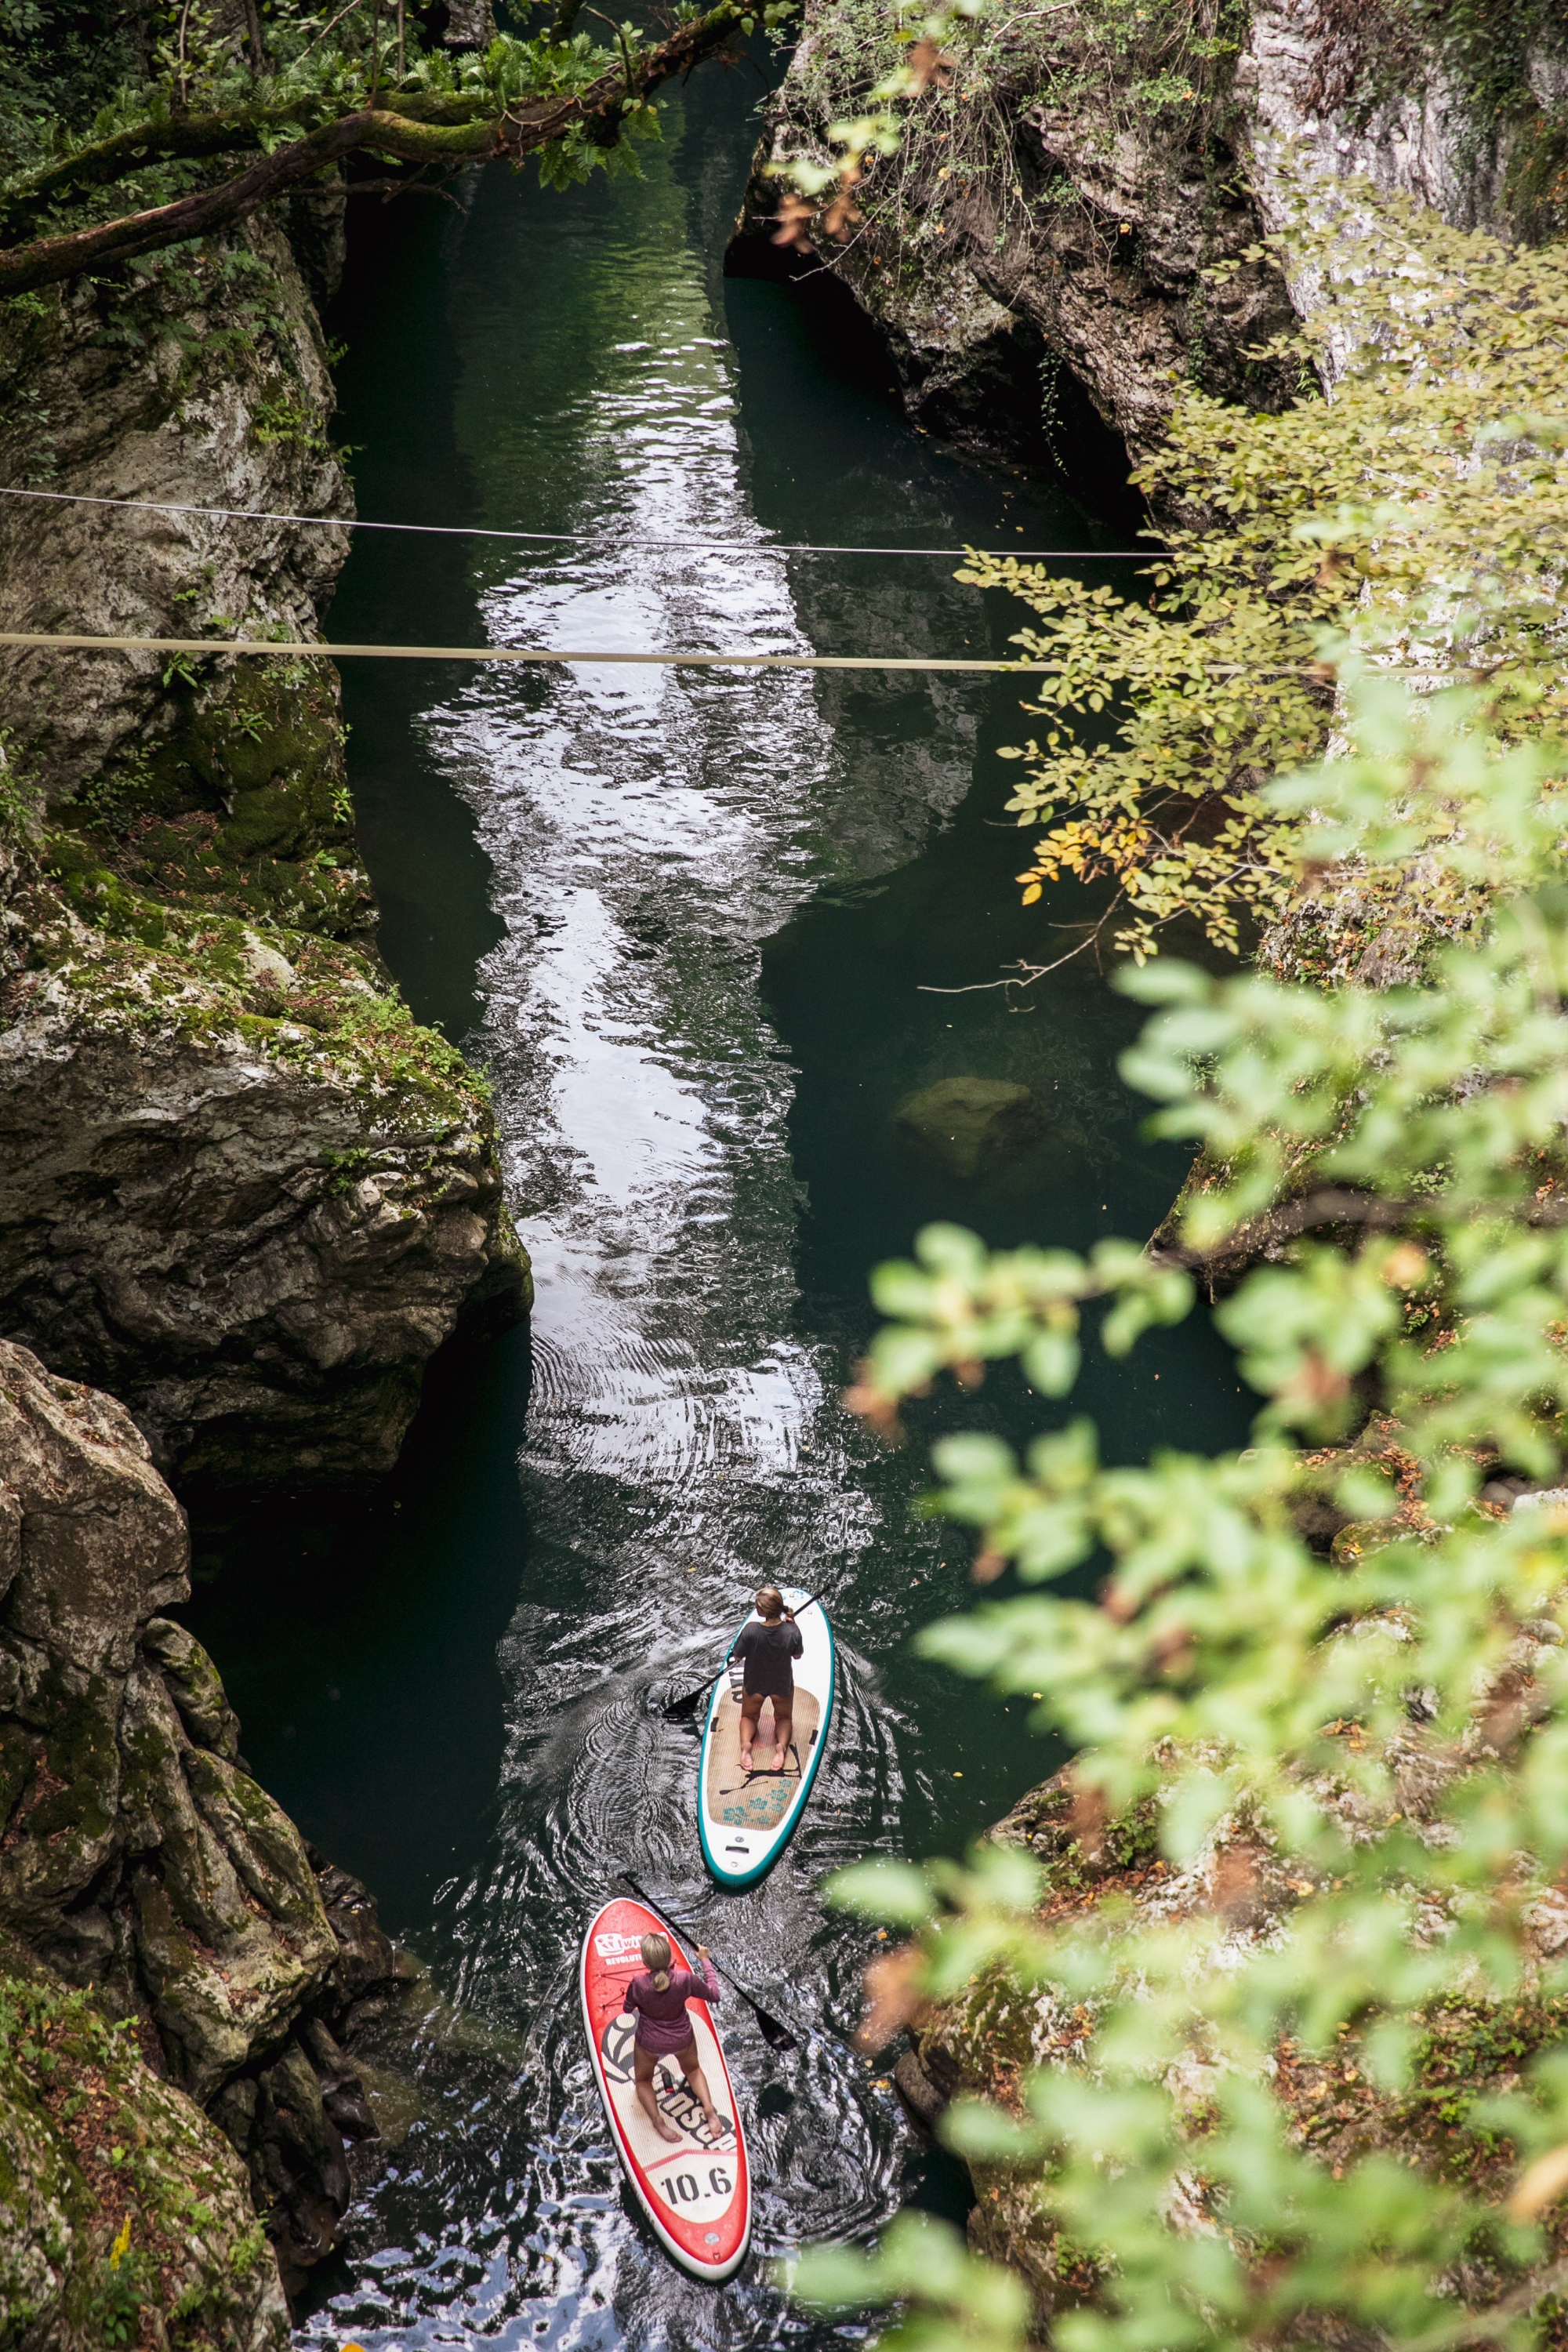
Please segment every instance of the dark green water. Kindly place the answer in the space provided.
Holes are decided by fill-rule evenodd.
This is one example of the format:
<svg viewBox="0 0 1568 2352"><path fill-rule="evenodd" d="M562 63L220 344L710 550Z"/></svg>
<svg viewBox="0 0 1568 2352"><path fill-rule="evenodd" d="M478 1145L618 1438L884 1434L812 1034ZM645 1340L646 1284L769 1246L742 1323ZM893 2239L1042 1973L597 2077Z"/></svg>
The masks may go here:
<svg viewBox="0 0 1568 2352"><path fill-rule="evenodd" d="M992 681L581 669L555 677L387 665L347 676L354 782L392 963L416 1007L484 1059L495 1079L511 1200L540 1283L534 1333L433 1368L426 1406L393 1486L357 1516L260 1523L209 1558L195 1614L243 1717L249 1760L317 1843L366 1878L462 2021L424 2040L420 2114L361 2203L303 2343L744 2346L858 2336L790 2312L767 2278L770 2260L821 2236L868 2236L911 2198L961 2214L963 2176L911 2142L885 2080L848 2048L867 1937L818 1902L824 1872L868 1851L961 1847L1057 1760L1017 1716L911 1657L910 1633L968 1594L963 1540L913 1515L931 1430L964 1420L1025 1433L1034 1403L1004 1378L963 1406L934 1402L902 1451L879 1449L836 1402L870 1324L865 1273L933 1216L1070 1245L1153 1226L1181 1177L1114 1074L1132 1018L1081 960L1014 1005L998 991L943 995L1067 936L1019 909L995 745L1018 732L1017 688ZM409 640L945 653L1003 647L1010 621L931 561L783 557L765 541L1089 547L1112 485L1047 491L949 454L908 428L858 339L785 287L719 276L749 146L754 81L712 72L671 105L646 178L553 196L492 171L466 218L410 202L363 226L343 317L345 420L365 516L582 534L566 547L362 535L331 618L334 635ZM624 2200L574 2011L574 1961L584 1916L628 1863L707 1934L720 1958L821 2031L800 2059L778 2060L733 2006L725 2026L760 2176L753 2258L721 2291L676 2273ZM841 1716L805 1828L763 1888L725 1900L705 1885L692 1818L696 1743L657 1704L710 1669L763 1572L822 1590L842 1642ZM1242 1406L1222 1352L1199 1330L1163 1336L1119 1368L1092 1359L1080 1392L1114 1454L1232 1437ZM1025 1080L1050 1114L1041 1143L978 1188L922 1171L897 1139L890 1113L909 1091L959 1072Z"/></svg>

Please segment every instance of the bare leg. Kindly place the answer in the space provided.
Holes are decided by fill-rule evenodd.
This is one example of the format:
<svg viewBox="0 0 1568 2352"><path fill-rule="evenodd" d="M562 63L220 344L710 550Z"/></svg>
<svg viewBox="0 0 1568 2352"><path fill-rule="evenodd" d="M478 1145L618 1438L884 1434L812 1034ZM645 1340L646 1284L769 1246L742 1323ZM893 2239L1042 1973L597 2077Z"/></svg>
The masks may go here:
<svg viewBox="0 0 1568 2352"><path fill-rule="evenodd" d="M793 1694L789 1699L774 1698L773 1705L774 1738L773 1768L781 1772L786 1767L793 1727Z"/></svg>
<svg viewBox="0 0 1568 2352"><path fill-rule="evenodd" d="M743 1694L741 1702L740 1759L742 1769L749 1772L753 1769L752 1748L757 1734L758 1721L763 1703L763 1695Z"/></svg>
<svg viewBox="0 0 1568 2352"><path fill-rule="evenodd" d="M649 2117L660 2137L667 2142L678 2142L683 2135L666 2119L658 2105L655 2076L658 2061L656 2053L638 2043L634 2045L634 2070L636 2095L638 2102ZM694 2055L695 2042L690 2046Z"/></svg>
<svg viewBox="0 0 1568 2352"><path fill-rule="evenodd" d="M729 2120L719 2116L713 2105L706 2079L699 2061L696 2043L694 2039L678 2054L678 2059L689 2086L701 2106L707 2125L716 2139L721 2137Z"/></svg>

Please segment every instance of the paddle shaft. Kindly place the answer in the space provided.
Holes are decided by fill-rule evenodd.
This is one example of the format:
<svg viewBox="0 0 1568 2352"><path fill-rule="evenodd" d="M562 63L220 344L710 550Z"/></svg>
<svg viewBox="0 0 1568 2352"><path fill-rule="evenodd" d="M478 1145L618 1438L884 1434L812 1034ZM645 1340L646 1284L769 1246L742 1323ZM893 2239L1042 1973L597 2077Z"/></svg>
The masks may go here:
<svg viewBox="0 0 1568 2352"><path fill-rule="evenodd" d="M764 2037L774 2049L792 2052L799 2049L798 2038L716 1961L712 1963L734 1992L746 2003L756 2018ZM699 1940L695 1934L661 1907L628 1872L617 1874L633 1894L695 1949Z"/></svg>
<svg viewBox="0 0 1568 2352"><path fill-rule="evenodd" d="M667 1717L680 1717L693 1712L697 1706L711 1691L714 1678L710 1678L708 1682L673 1702L668 1704L663 1710ZM797 1622L800 1615L818 1600L818 1595L813 1591L796 1609L784 1611L785 1615L793 1622Z"/></svg>

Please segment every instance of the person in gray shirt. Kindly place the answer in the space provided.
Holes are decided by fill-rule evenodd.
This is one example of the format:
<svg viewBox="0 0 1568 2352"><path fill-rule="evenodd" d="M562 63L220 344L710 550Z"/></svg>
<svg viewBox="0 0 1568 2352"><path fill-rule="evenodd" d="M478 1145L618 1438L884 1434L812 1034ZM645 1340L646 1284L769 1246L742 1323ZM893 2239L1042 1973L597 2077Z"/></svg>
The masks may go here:
<svg viewBox="0 0 1568 2352"><path fill-rule="evenodd" d="M748 1621L736 1641L732 1656L742 1665L743 1676L741 1706L740 1759L743 1770L785 1769L793 1725L793 1660L803 1655L803 1638L777 1588L768 1586L757 1591L754 1605L760 1620ZM753 1747L763 1701L772 1698L773 1712L773 1760L771 1768L753 1766Z"/></svg>

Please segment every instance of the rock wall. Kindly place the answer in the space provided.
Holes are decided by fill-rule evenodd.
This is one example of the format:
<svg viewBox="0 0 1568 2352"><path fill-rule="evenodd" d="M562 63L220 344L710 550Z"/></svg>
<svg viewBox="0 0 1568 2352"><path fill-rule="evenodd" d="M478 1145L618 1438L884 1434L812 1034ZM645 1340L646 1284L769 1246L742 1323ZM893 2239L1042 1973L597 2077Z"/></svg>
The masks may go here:
<svg viewBox="0 0 1568 2352"><path fill-rule="evenodd" d="M1483 2116L1487 2097L1517 2085L1521 2062L1544 2045L1561 2045L1566 2006L1540 1966L1530 1968L1508 2000L1448 1998L1435 2007L1404 2093L1383 2091L1354 2034L1321 2057L1296 2042L1280 2044L1271 2086L1291 2114L1292 2145L1331 2171L1381 2148L1439 2183L1457 2173L1500 2203L1514 2184L1518 2159ZM1086 1838L1070 1766L1024 1797L990 1835L1026 1850L1044 1865L1043 1916L1089 1921L1103 1903L1145 1925L1217 1914L1226 1923L1221 1966L1264 1947L1300 1895L1299 1865L1245 1816L1225 1815L1189 1864L1176 1871L1161 1856L1155 1810L1145 1803ZM920 2015L893 2072L900 2094L921 2128L938 2128L945 2105L959 2096L984 2098L1017 2114L1021 2082L1034 2067L1078 2068L1096 2021L1093 2011L1050 1984L1026 1988L995 1969L981 1971L959 1999ZM1017 2271L1035 2296L1036 2340L1047 2342L1052 2312L1093 2299L1099 2287L1092 2259L1057 2228L1045 2167L971 2159L975 2195L967 2231L974 2250ZM1407 1751L1392 1757L1405 1820L1430 1818L1453 1774L1452 1750L1440 1762L1412 1736ZM1527 1911L1529 1958L1555 1964L1568 1947L1568 1898L1553 1888ZM1194 2173L1202 2174L1203 2105L1219 2070L1194 2055L1170 2086L1192 2105ZM1526 1686L1539 1645L1526 1628L1510 1669ZM1370 1832L1351 1781L1340 1802ZM1452 2283L1462 2297L1472 2291L1468 2264L1458 2263ZM1476 2278L1477 2303L1492 2301L1496 2279ZM1555 2224L1547 2274L1561 2255Z"/></svg>
<svg viewBox="0 0 1568 2352"><path fill-rule="evenodd" d="M290 247L279 226L258 222L191 250L156 257L117 278L79 280L0 305L0 482L15 488L150 503L138 509L0 496L0 625L8 630L194 636L235 634L309 638L347 552L348 534L325 527L177 512L196 506L310 518L353 512L352 489L325 428L334 403L321 327ZM269 793L300 803L319 768L342 783L334 690L287 741L249 731L237 742L220 718L244 673L231 664L188 673L158 654L69 656L0 648L0 715L12 763L37 779L50 804L70 800L155 759L164 798L205 803ZM331 271L341 236L341 196L310 239L321 270Z"/></svg>
<svg viewBox="0 0 1568 2352"><path fill-rule="evenodd" d="M252 2230L243 2181L272 2243L230 2264L234 2301L216 2340L250 2347L280 2340L278 2269L291 2286L333 2246L351 2190L344 2141L375 2132L364 2089L343 2046L361 2011L411 1973L378 1927L365 1890L320 1859L244 1767L236 1721L210 1658L167 1611L189 1596L185 1519L123 1405L49 1372L26 1349L0 1340L0 1920L85 2069L103 2078L90 2095L124 2108L135 2159L123 2177L140 2276L166 2317L187 2285L204 2294L207 2253L192 2239L186 2276L168 2245L180 2220L174 2189L184 2177L223 2220L204 2227L207 2248ZM46 2079L0 2073L0 2134L13 2168L0 2176L0 2274L37 2310L37 2342L72 2345L84 2263L106 2295L103 2240L121 2217L100 2159L96 2172ZM34 2000L0 1975L0 2032ZM59 2005L60 1985L89 1991L90 2002ZM128 2029L105 2042L102 2020Z"/></svg>
<svg viewBox="0 0 1568 2352"><path fill-rule="evenodd" d="M1518 17L1511 43L1497 40L1481 95L1429 24L1419 38L1397 0L1268 0L1184 13L1184 30L1156 4L1132 13L1110 0L1073 0L952 45L956 63L907 108L900 152L871 160L853 198L860 216L829 233L830 187L801 230L792 266L831 269L887 335L911 415L980 448L1016 443L1019 405L1071 432L1063 373L1137 463L1161 438L1177 385L1190 382L1225 399L1276 409L1294 396L1293 366L1258 356L1258 346L1289 330L1311 289L1290 286L1258 239L1285 223L1293 195L1359 173L1432 205L1458 225L1489 223L1544 236L1568 224L1568 39L1548 8L1499 3L1496 15ZM769 110L731 255L736 268L778 266L769 244L792 160L835 165L828 124L859 113L893 50L872 53L856 0L807 0L805 32ZM1237 265L1221 282L1206 274L1221 261Z"/></svg>
<svg viewBox="0 0 1568 2352"><path fill-rule="evenodd" d="M389 1469L417 1402L426 1362L455 1330L484 1331L527 1310L528 1265L505 1213L487 1088L444 1041L413 1024L374 952L374 902L354 845L334 672L324 662L10 652L0 666L0 1328L66 1375L105 1384L126 1401L166 1471L190 1494L361 1481ZM0 480L88 494L307 517L348 511L349 489L325 432L332 397L316 311L281 230L255 223L228 239L155 260L119 282L91 281L0 306ZM246 633L309 640L346 548L340 530L0 497L0 621L12 629L193 635ZM331 277L342 214L330 191L295 205L292 226L320 282Z"/></svg>

